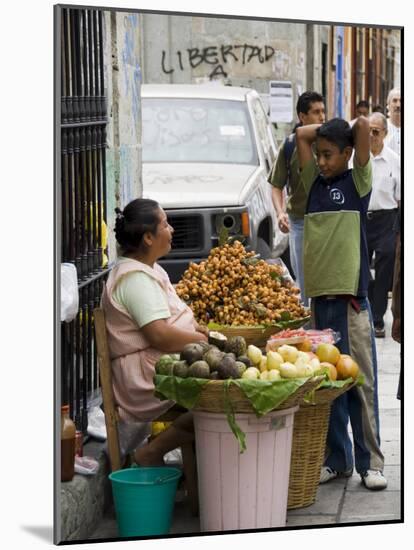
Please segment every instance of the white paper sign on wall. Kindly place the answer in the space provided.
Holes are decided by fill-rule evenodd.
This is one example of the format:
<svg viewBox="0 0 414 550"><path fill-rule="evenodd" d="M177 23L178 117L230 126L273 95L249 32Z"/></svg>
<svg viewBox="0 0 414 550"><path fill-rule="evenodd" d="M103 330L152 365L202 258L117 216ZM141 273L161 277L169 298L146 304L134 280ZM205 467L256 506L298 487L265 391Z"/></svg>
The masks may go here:
<svg viewBox="0 0 414 550"><path fill-rule="evenodd" d="M272 122L281 123L291 123L293 120L293 96L292 83L289 81L269 81L269 88L270 118Z"/></svg>

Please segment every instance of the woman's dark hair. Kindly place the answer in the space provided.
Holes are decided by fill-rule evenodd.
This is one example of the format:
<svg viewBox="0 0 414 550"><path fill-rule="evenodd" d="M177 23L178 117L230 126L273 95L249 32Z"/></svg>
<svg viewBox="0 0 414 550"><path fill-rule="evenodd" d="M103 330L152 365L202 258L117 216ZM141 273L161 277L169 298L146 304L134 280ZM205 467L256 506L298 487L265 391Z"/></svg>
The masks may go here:
<svg viewBox="0 0 414 550"><path fill-rule="evenodd" d="M337 146L341 152L348 146L353 147L354 143L352 134L352 130L349 124L346 120L339 118L333 118L320 126L316 132L316 137L323 138Z"/></svg>
<svg viewBox="0 0 414 550"><path fill-rule="evenodd" d="M122 249L123 253L136 251L140 246L144 233L148 232L155 234L160 221L159 216L159 205L156 201L149 199L139 198L130 202L122 212L119 208L115 208L116 215L115 226L115 235L118 243Z"/></svg>

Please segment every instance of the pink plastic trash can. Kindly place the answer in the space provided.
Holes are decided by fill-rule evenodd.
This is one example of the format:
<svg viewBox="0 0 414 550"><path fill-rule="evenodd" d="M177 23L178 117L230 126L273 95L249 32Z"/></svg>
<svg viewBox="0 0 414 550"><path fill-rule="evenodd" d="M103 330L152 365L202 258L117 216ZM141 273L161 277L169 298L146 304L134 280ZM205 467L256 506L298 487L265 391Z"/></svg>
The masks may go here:
<svg viewBox="0 0 414 550"><path fill-rule="evenodd" d="M200 525L202 531L219 531L278 527L285 526L286 518L294 414L298 407L269 413L259 419L253 414L235 414L236 421L246 435L246 451L240 455L238 442L229 427L226 415L199 411L194 412L200 510Z"/></svg>

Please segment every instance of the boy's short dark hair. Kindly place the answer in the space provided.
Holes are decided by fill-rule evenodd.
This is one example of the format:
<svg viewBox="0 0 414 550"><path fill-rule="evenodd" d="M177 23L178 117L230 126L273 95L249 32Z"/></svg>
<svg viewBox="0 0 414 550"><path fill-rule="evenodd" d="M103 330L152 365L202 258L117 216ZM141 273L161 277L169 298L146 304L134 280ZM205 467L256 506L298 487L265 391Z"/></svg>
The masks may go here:
<svg viewBox="0 0 414 550"><path fill-rule="evenodd" d="M315 135L318 137L323 138L337 146L341 152L348 146L353 147L354 144L352 134L352 130L349 124L346 120L339 118L334 118L322 124L317 130Z"/></svg>
<svg viewBox="0 0 414 550"><path fill-rule="evenodd" d="M307 114L310 108L312 103L316 102L320 102L324 103L324 99L322 95L314 91L306 91L300 95L298 99L296 107L298 117L300 113Z"/></svg>

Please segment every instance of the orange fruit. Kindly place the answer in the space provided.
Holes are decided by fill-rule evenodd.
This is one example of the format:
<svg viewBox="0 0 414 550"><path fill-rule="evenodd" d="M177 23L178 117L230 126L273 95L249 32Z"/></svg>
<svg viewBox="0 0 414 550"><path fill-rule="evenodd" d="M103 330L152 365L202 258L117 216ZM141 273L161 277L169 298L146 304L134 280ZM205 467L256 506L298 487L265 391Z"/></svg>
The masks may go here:
<svg viewBox="0 0 414 550"><path fill-rule="evenodd" d="M312 344L311 340L304 338L306 339L302 342L296 345L297 349L300 351L307 352L312 350Z"/></svg>
<svg viewBox="0 0 414 550"><path fill-rule="evenodd" d="M359 367L357 363L352 359L352 357L346 354L340 354L340 357L338 361L335 366L337 371L338 376L338 380L343 380L351 377L355 380L359 373Z"/></svg>
<svg viewBox="0 0 414 550"><path fill-rule="evenodd" d="M337 378L338 376L336 367L331 363L327 362L321 362L320 367L323 368L328 368L328 375L329 379L333 381L337 380Z"/></svg>

